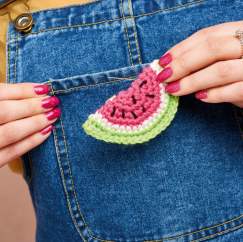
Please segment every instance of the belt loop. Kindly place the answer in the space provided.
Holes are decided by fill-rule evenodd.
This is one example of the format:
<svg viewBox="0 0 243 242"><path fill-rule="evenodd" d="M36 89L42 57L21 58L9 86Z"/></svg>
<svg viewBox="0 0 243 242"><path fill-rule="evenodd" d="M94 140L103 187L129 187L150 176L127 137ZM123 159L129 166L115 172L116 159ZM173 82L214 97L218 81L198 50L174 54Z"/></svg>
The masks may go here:
<svg viewBox="0 0 243 242"><path fill-rule="evenodd" d="M30 8L28 4L28 1L30 0L8 0L0 4L0 10L2 13L0 11L0 16L1 14L2 16L7 14L10 20L14 25L16 30L23 33L27 33L30 32L34 24L31 12L30 13ZM11 13L9 9L8 8L10 4L14 3L16 2L22 2L26 8L27 10L26 12L22 13L15 18L14 19L11 17Z"/></svg>
<svg viewBox="0 0 243 242"><path fill-rule="evenodd" d="M124 33L125 38L127 41L128 56L130 61L130 63L133 67L133 65L142 64L142 60L141 55L138 38L137 33L135 20L133 15L132 2L131 0L118 0L119 2L120 14L122 18L122 22Z"/></svg>

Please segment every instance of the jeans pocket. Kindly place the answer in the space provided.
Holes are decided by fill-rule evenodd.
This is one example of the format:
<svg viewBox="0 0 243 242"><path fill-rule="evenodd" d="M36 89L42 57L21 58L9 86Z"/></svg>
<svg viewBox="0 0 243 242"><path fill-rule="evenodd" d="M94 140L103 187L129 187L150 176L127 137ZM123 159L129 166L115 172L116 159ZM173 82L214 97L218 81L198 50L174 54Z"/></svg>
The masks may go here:
<svg viewBox="0 0 243 242"><path fill-rule="evenodd" d="M127 88L145 65L136 65L98 73L69 77L62 79L50 79L49 83L52 88L52 94L58 96L61 101L62 116L55 126L54 133L54 140L57 160L66 202L69 213L78 232L84 241L201 241L221 235L235 230L243 225L243 217L240 212L240 204L241 198L234 195L239 193L238 186L225 186L225 176L229 177L226 184L237 183L240 177L236 175L236 165L220 162L221 158L216 155L216 162L203 151L216 152L214 145L208 138L209 145L198 136L202 130L206 130L205 124L198 124L190 133L186 133L193 124L183 123L183 119L188 118L188 122L195 118L187 100L182 102L186 108L179 113L179 117L165 133L148 143L131 146L126 146L102 142L86 135L82 127L89 114L93 112L109 98L118 92ZM218 203L220 198L224 203ZM219 112L215 117L223 113Z"/></svg>

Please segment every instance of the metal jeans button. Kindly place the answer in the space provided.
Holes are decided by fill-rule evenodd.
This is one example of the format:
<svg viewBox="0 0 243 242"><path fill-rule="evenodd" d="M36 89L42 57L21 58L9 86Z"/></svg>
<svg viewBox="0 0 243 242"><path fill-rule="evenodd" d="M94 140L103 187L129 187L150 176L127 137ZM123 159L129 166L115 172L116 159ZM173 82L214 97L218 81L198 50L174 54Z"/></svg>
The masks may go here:
<svg viewBox="0 0 243 242"><path fill-rule="evenodd" d="M21 32L27 33L32 29L33 23L33 19L31 14L29 13L23 13L16 17L16 19L14 21L14 25L17 30Z"/></svg>

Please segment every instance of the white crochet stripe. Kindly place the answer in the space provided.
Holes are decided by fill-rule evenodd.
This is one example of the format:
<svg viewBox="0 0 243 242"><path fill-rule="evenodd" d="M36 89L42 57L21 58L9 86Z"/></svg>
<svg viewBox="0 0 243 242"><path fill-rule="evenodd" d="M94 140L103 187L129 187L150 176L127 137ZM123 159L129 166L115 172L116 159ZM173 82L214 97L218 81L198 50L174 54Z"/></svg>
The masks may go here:
<svg viewBox="0 0 243 242"><path fill-rule="evenodd" d="M156 119L161 113L166 111L166 107L168 104L169 99L168 94L164 92L164 85L162 84L160 84L161 99L160 104L156 111L149 117L145 120L139 125L130 125L132 126L115 124L112 123L104 117L103 116L102 114L97 111L95 114L91 114L91 117L96 120L102 125L109 127L120 132L124 132L126 133L128 132L141 131L153 124Z"/></svg>
<svg viewBox="0 0 243 242"><path fill-rule="evenodd" d="M157 75L163 70L163 66L162 68L159 64L159 60L157 59L153 61L150 65L150 66L153 70L154 71L155 71Z"/></svg>

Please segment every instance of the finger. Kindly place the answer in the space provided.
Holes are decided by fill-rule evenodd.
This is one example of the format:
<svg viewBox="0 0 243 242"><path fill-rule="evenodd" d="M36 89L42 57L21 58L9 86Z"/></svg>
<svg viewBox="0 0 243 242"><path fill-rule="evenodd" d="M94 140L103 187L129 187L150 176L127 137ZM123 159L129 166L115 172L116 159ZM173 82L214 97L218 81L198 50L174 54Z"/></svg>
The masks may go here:
<svg viewBox="0 0 243 242"><path fill-rule="evenodd" d="M243 102L243 82L241 81L242 82L237 82L223 86L219 87L212 88L207 90L203 90L195 94L196 98L200 99L202 101L210 103L218 103L227 102L232 103Z"/></svg>
<svg viewBox="0 0 243 242"><path fill-rule="evenodd" d="M44 114L39 114L34 116L4 124L0 126L0 148L2 148L13 143L17 142L34 133L35 133L40 130L56 121L60 116L61 112L59 108L56 108L52 110L51 111Z"/></svg>
<svg viewBox="0 0 243 242"><path fill-rule="evenodd" d="M175 45L166 52L165 54L170 53L172 57L172 59L175 59L182 55L185 52L189 51L190 49L197 48L203 42L207 39L209 35L219 38L231 37L234 36L236 30L240 28L243 24L243 21L234 21L236 22L232 22L222 23L217 25L211 26L201 29L190 36L184 40Z"/></svg>
<svg viewBox="0 0 243 242"><path fill-rule="evenodd" d="M0 86L0 100L9 100L13 99L14 100L32 98L37 97L41 95L45 95L49 93L50 89L48 85L46 84L26 83L15 84L11 84L1 83Z"/></svg>
<svg viewBox="0 0 243 242"><path fill-rule="evenodd" d="M243 81L243 59L234 59L236 60L222 61L218 62L212 65L185 77L177 81L172 82L167 85L165 89L167 92L172 94L176 96L180 96L189 94L201 90L224 85L235 82Z"/></svg>
<svg viewBox="0 0 243 242"><path fill-rule="evenodd" d="M21 119L32 116L49 111L55 107L60 103L58 98L54 96L50 97L51 96L43 96L45 97L33 98L26 99L20 100L8 100L0 101L1 112L0 113L0 124L1 124L16 120Z"/></svg>
<svg viewBox="0 0 243 242"><path fill-rule="evenodd" d="M167 82L171 82L182 78L189 75L218 61L236 59L241 57L241 46L236 38L232 37L228 37L223 39L213 39L212 36L209 40L203 43L199 46L183 54L179 57L173 60L170 65L161 72L158 76L158 81L163 82L163 81ZM167 74L169 70L169 75ZM163 74L166 73L167 75Z"/></svg>
<svg viewBox="0 0 243 242"><path fill-rule="evenodd" d="M1 167L7 163L21 156L30 150L34 148L44 142L50 135L53 128L53 126L51 125L36 133L31 135L20 141L13 144L2 149L0 149L0 167Z"/></svg>

